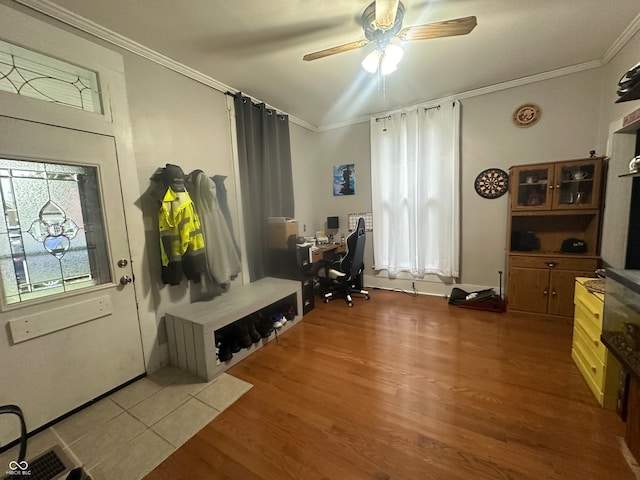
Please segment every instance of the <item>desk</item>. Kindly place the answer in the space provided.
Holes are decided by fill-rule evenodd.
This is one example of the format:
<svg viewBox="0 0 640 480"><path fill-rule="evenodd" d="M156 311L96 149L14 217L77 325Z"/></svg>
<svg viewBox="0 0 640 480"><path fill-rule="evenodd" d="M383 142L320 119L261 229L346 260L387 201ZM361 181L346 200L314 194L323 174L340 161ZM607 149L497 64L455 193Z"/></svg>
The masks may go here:
<svg viewBox="0 0 640 480"><path fill-rule="evenodd" d="M342 253L346 252L346 243L336 244L330 243L328 244L324 244L318 245L317 250L312 251L311 257L312 263L316 263L322 260L332 260L336 259L336 255Z"/></svg>
<svg viewBox="0 0 640 480"><path fill-rule="evenodd" d="M311 255L311 262L309 262L309 247L299 247L295 249L269 249L267 264L267 271L269 276L273 277L297 280L301 281L301 285L303 308L304 315L314 308L315 303L314 298L314 281L312 276L313 268L311 264L317 264L324 259L330 261L336 260L339 254L346 252L346 244L321 244Z"/></svg>

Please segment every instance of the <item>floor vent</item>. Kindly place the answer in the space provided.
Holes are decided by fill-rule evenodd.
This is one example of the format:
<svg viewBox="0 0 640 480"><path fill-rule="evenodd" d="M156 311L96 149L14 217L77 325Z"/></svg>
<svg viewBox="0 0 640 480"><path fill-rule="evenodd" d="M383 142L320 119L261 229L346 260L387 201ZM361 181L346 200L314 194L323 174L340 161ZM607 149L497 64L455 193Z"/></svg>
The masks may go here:
<svg viewBox="0 0 640 480"><path fill-rule="evenodd" d="M54 446L53 448L21 464L17 462L11 462L8 466L14 470L4 477L3 480L64 480L73 467L73 464L59 446Z"/></svg>

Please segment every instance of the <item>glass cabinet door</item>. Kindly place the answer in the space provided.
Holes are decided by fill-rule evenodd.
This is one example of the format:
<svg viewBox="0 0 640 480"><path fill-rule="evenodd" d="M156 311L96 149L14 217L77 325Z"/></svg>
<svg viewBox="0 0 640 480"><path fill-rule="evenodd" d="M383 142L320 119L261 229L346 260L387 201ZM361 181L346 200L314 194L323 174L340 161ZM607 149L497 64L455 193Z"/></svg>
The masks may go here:
<svg viewBox="0 0 640 480"><path fill-rule="evenodd" d="M587 159L583 162L574 162L563 164L561 163L556 166L555 179L555 192L553 204L553 209L584 209L597 208L599 204L600 186L600 169L601 163L594 160Z"/></svg>
<svg viewBox="0 0 640 480"><path fill-rule="evenodd" d="M511 181L514 183L512 193L512 208L524 210L543 210L551 208L551 198L553 179L553 165L541 164L539 165L513 168L513 176Z"/></svg>

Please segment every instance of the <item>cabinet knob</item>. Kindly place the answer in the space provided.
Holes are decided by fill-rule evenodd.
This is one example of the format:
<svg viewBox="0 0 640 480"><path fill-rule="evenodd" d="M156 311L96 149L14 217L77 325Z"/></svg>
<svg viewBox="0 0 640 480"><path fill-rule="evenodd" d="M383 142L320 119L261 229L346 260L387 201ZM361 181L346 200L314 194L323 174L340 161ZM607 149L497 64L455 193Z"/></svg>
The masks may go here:
<svg viewBox="0 0 640 480"><path fill-rule="evenodd" d="M558 189L560 189L560 184L557 184L556 187Z"/></svg>
<svg viewBox="0 0 640 480"><path fill-rule="evenodd" d="M552 268L558 265L556 264L558 263L551 261L546 263L549 268Z"/></svg>
<svg viewBox="0 0 640 480"><path fill-rule="evenodd" d="M548 295L548 291L546 288L543 292L543 295Z"/></svg>
<svg viewBox="0 0 640 480"><path fill-rule="evenodd" d="M553 190L554 188L553 184L549 184L549 190Z"/></svg>
<svg viewBox="0 0 640 480"><path fill-rule="evenodd" d="M557 294L555 290L552 291L552 296L556 296Z"/></svg>
<svg viewBox="0 0 640 480"><path fill-rule="evenodd" d="M597 340L593 340L594 345L596 348L599 347L599 342Z"/></svg>

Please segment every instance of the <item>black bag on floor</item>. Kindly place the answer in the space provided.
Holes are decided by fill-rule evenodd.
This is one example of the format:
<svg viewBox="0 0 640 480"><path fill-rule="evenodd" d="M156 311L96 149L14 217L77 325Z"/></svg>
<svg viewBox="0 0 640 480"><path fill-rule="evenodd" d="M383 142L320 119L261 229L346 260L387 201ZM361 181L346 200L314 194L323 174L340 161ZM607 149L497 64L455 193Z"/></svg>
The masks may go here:
<svg viewBox="0 0 640 480"><path fill-rule="evenodd" d="M493 289L486 289L473 292L467 292L459 288L454 287L449 297L448 303L454 305L458 305L475 302L482 301L490 300L496 297L496 295Z"/></svg>

